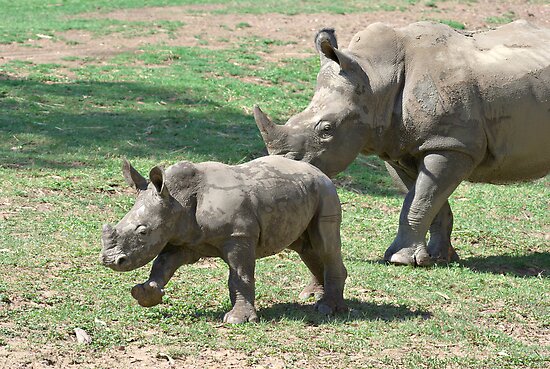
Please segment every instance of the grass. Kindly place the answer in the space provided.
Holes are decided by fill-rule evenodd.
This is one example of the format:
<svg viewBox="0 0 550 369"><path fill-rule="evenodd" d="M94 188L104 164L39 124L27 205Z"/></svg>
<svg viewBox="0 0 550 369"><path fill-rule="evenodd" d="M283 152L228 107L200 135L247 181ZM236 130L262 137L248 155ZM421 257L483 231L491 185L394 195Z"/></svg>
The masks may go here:
<svg viewBox="0 0 550 369"><path fill-rule="evenodd" d="M49 360L55 365L69 362L78 367L109 367L104 357L118 351L121 358L142 346L180 361L211 353L210 362L225 353L218 365L269 366L280 362L284 367L415 368L546 368L549 357L550 299L548 237L550 185L548 178L531 183L502 186L462 184L451 198L455 219L454 243L463 260L449 266L424 269L383 265L379 260L394 236L402 200L379 159L360 157L336 180L343 205L343 254L349 273L345 296L351 309L349 314L326 319L313 312L312 301L302 302L296 297L309 275L297 256L290 252L257 261L257 302L261 323L236 327L219 324L229 306L226 265L216 259L181 268L167 287L164 304L149 309L141 308L132 300L128 289L147 278L148 268L117 274L99 265L101 223L118 221L132 205L134 196L125 186L120 170L121 158L126 156L143 173L158 163L167 164L182 160L240 163L263 154L263 146L249 109L258 102L279 122L306 107L311 96L318 67L318 58L266 63L257 55L274 45L268 36L242 40L236 49L215 50L150 44L141 54L121 53L102 63L82 57L79 68L16 61L0 65L0 366L15 367ZM52 34L64 29L63 16L89 11L138 6L138 1L60 2L23 2L0 4L15 19L31 18L32 33ZM275 12L285 8L307 11L314 7L334 11L326 1L286 3L273 1ZM15 41L22 30L17 22L2 25L3 40ZM76 345L73 328L82 328L93 338L90 345ZM245 10L252 2L238 1L219 11ZM367 5L357 2L333 2L338 6L351 10ZM180 4L185 1L148 1L148 5ZM106 27L101 21L88 20L89 29ZM265 83L248 83L250 77L258 78Z"/></svg>
<svg viewBox="0 0 550 369"><path fill-rule="evenodd" d="M488 23L498 25L506 24L511 22L517 19L517 15L512 11L509 11L499 16L491 16L486 18L485 21Z"/></svg>
<svg viewBox="0 0 550 369"><path fill-rule="evenodd" d="M466 27L463 23L453 20L440 19L436 21L438 22L449 26L456 29L462 30L466 29Z"/></svg>

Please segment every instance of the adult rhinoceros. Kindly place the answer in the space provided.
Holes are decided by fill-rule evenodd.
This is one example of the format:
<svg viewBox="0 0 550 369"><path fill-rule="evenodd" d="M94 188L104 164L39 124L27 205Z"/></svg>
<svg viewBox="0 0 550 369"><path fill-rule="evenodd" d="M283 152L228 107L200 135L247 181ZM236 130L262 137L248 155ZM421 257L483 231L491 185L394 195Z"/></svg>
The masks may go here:
<svg viewBox="0 0 550 369"><path fill-rule="evenodd" d="M435 261L458 259L450 240L453 219L448 198L461 181L501 183L534 179L546 175L550 168L550 30L536 27L524 21L517 21L494 30L467 35L441 24L421 22L397 29L379 23L373 24L355 35L347 49L339 50L333 30L324 29L317 34L315 42L321 61L315 93L309 106L302 112L290 118L284 126L274 125L259 108L255 107L255 118L270 154L280 155L312 163L331 177L342 171L361 153L368 155L375 154L384 160L392 176L408 189L400 216L398 233L385 254L385 260L399 264L429 265ZM428 245L425 238L429 229L430 236Z"/></svg>

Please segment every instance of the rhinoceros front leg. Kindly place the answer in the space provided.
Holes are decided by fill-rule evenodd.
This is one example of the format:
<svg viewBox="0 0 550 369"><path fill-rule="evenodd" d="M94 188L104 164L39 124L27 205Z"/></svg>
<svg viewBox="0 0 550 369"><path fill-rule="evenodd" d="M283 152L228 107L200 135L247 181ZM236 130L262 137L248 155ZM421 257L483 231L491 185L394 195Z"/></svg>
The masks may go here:
<svg viewBox="0 0 550 369"><path fill-rule="evenodd" d="M428 253L434 262L442 262L447 263L451 261L457 261L459 258L451 243L451 236L453 224L453 215L448 200L446 200L432 222L429 229L430 235L428 246ZM405 194L414 187L416 178L418 175L416 168L411 168L408 171L393 163L385 162L388 171L394 182Z"/></svg>
<svg viewBox="0 0 550 369"><path fill-rule="evenodd" d="M468 155L458 152L448 152L428 153L423 159L419 168L418 175L414 184L406 195L400 217L398 233L391 246L387 249L384 257L386 261L399 264L426 266L434 263L426 246L426 235L430 226L447 201L449 196L473 169L473 161Z"/></svg>
<svg viewBox="0 0 550 369"><path fill-rule="evenodd" d="M138 301L139 305L146 307L151 307L161 303L164 295L164 287L172 277L177 269L184 264L189 264L196 261L200 258L190 251L179 247L169 247L158 255L153 264L148 280L144 283L135 285L131 291L132 296Z"/></svg>
<svg viewBox="0 0 550 369"><path fill-rule="evenodd" d="M232 306L232 310L225 314L223 321L226 323L234 323L257 322L259 321L254 305L255 297L255 281L254 277L255 265L255 243L249 240L241 238L227 240L224 245L223 250L224 258L229 267L229 277L228 284Z"/></svg>

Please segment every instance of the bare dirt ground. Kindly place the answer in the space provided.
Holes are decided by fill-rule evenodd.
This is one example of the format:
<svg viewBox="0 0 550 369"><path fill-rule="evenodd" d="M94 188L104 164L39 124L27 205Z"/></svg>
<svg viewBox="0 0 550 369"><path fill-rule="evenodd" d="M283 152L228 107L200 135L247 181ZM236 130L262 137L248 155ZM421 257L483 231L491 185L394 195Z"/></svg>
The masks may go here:
<svg viewBox="0 0 550 369"><path fill-rule="evenodd" d="M35 63L57 63L71 67L77 66L78 62L67 60L73 58L91 58L100 63L122 52L137 52L146 45L163 43L168 46L186 46L212 48L230 48L243 38L256 36L281 41L285 45L272 45L270 53L264 55L266 60L275 61L290 57L305 57L313 55L313 38L317 30L326 27L335 28L341 45L347 45L354 34L374 22L382 22L397 26L403 26L414 21L434 19L454 20L463 23L468 30L487 29L494 25L488 24L486 18L513 12L518 18L525 19L539 26L550 26L550 4L529 4L520 0L501 2L496 6L492 1L480 0L475 3L437 3L438 7L428 7L420 3L403 12L380 11L367 13L329 14L322 13L289 15L275 14L212 14L208 12L221 6L197 6L157 7L121 10L108 13L90 13L81 18L105 18L124 21L179 21L185 24L172 35L162 30L152 35L132 37L125 33L115 33L99 37L85 31L73 31L58 33L52 38L40 38L36 40L30 40L24 45L18 44L0 45L0 63L12 60L23 60Z"/></svg>
<svg viewBox="0 0 550 369"><path fill-rule="evenodd" d="M109 13L86 14L83 18L105 18L130 21L179 21L185 24L172 35L162 31L152 35L130 37L126 34L115 33L99 37L85 31L73 31L54 34L54 38L41 38L22 44L0 45L0 64L14 60L22 60L37 63L58 63L67 67L78 67L81 62L70 59L77 58L93 58L93 63L107 63L110 58L122 52L138 52L148 44L164 44L168 46L189 46L215 49L232 47L245 37L259 37L282 41L285 45L271 45L271 52L263 55L266 61L275 61L291 57L307 57L314 54L313 39L315 32L324 27L335 28L341 45L347 45L353 35L371 23L380 21L397 26L402 26L418 20L438 19L453 20L463 23L468 30L487 29L494 25L488 24L486 18L512 12L519 18L526 19L537 25L550 27L550 4L530 4L520 0L501 2L496 6L492 1L480 0L472 4L451 2L437 3L437 8L428 7L420 3L403 12L382 12L339 14L302 14L292 15L270 14L212 14L208 12L221 7L203 6L158 7L122 10ZM114 348L107 352L86 357L78 356L60 356L57 348L45 346L30 351L24 342L10 342L9 348L0 345L0 369L17 368L79 368L86 367L109 368L243 368L285 368L285 363L281 358L267 357L253 365L247 365L246 355L239 351L206 349L195 357L171 358L162 347L142 347L130 344L124 347ZM310 368L322 367L318 361L311 363L305 358L295 363L297 367ZM338 366L337 361L326 365Z"/></svg>

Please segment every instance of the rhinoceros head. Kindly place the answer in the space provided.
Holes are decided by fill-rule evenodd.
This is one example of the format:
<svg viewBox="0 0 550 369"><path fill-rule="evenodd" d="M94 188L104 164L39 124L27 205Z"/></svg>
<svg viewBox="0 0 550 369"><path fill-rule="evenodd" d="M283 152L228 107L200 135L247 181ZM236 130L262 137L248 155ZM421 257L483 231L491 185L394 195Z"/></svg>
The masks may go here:
<svg viewBox="0 0 550 369"><path fill-rule="evenodd" d="M170 194L165 182L165 173L161 167L155 167L149 172L150 183L133 168L128 161L124 160L123 167L123 174L127 182L138 190L138 196L133 207L115 227L105 223L102 233L102 243L103 249L100 256L101 262L105 265L117 271L129 271L140 267L148 263L160 253L177 230L177 222L182 212L182 207Z"/></svg>
<svg viewBox="0 0 550 369"><path fill-rule="evenodd" d="M345 169L365 146L366 132L370 117L368 100L372 95L368 76L352 53L339 51L333 29L324 29L317 34L315 44L321 58L321 66L318 74L316 90L311 102L305 110L290 118L285 125L276 125L256 106L254 110L255 119L269 153L273 155L284 155L292 159L306 161L316 166L328 175L332 176Z"/></svg>

